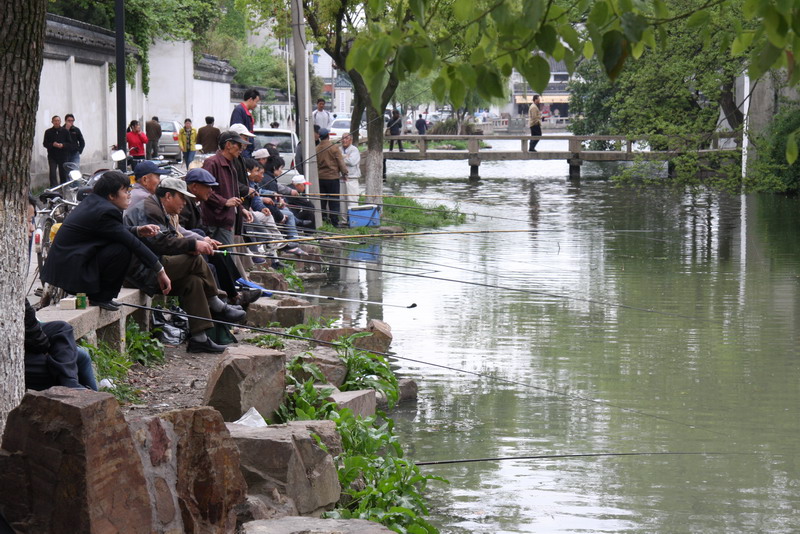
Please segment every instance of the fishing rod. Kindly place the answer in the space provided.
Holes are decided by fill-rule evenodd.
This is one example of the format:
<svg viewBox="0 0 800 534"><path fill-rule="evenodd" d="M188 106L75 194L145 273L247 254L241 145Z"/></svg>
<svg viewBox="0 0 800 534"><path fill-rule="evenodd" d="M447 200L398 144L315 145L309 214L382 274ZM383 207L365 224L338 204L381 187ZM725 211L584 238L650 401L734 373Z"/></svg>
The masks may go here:
<svg viewBox="0 0 800 534"><path fill-rule="evenodd" d="M511 229L509 230L478 230L444 231L412 232L404 232L380 234L361 234L361 238L381 239L415 236L444 235L477 234L512 233L531 233L535 231L527 229ZM238 243L221 245L217 248L227 248L258 245L265 244L336 240L352 238L352 236L339 234L330 236L300 238L247 243Z"/></svg>
<svg viewBox="0 0 800 534"><path fill-rule="evenodd" d="M571 459L576 458L628 457L637 456L718 456L741 455L757 455L757 453L747 452L688 452L657 451L655 452L637 452L615 453L586 453L564 454L535 455L513 456L467 459L415 462L413 463L417 466L423 466L457 464L483 462L491 462L513 460Z"/></svg>
<svg viewBox="0 0 800 534"><path fill-rule="evenodd" d="M380 351L368 351L368 352L388 358L426 365L508 384L515 385L567 398L580 400L592 404L609 407L641 416L660 420L695 430L699 430L728 438L727 434L660 415L647 412L609 402L569 393L496 376L420 360ZM224 321L216 319L191 315L185 312L170 311L171 314L192 319L196 319L237 328L243 328L258 332L281 336L293 339L302 340L336 348L350 348L341 343L302 336L285 332ZM164 312L164 309L135 304L120 302L120 305L150 311Z"/></svg>
<svg viewBox="0 0 800 534"><path fill-rule="evenodd" d="M284 256L279 259L288 262L298 262L344 268L355 269L377 272L390 272L383 269L366 267L359 265L350 265L313 260L309 260L302 258L288 258ZM215 250L214 253L218 253L224 256L227 255L243 256L248 257L271 257L264 254L231 252L227 250L221 251ZM409 275L431 273L440 272L436 270L427 270L418 268L402 266L397 266L403 268L410 268L422 271L421 273L403 273Z"/></svg>
<svg viewBox="0 0 800 534"><path fill-rule="evenodd" d="M414 303L407 305L390 304L374 301L337 297L322 295L286 291L270 290L266 290L267 293L283 294L293 296L301 296L310 297L327 300L362 303L365 304L372 304L379 305L383 307L392 307L409 309L416 308L418 304Z"/></svg>

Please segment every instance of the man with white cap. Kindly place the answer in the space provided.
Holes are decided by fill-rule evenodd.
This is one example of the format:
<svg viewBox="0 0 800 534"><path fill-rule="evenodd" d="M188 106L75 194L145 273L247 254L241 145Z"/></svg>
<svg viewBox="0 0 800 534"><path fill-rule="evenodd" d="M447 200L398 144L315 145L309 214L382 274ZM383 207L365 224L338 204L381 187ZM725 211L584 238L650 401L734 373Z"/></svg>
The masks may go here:
<svg viewBox="0 0 800 534"><path fill-rule="evenodd" d="M160 259L172 281L172 289L169 295L179 297L181 305L188 314L200 318L189 318L190 336L187 352L198 352L219 353L224 351L224 347L213 342L205 332L214 325L209 319L213 316L226 322L240 322L245 318L246 312L226 304L218 296L219 292L211 270L200 255L213 253L214 245L203 239L183 237L178 230L177 219L187 200L196 196L188 191L185 181L171 177L163 179L155 194L145 199L143 207L148 223L158 225L161 231L154 237L143 239L145 243Z"/></svg>
<svg viewBox="0 0 800 534"><path fill-rule="evenodd" d="M303 228L316 229L314 217L315 208L313 204L309 199L305 197L306 186L311 185L303 175L296 175L292 178L291 187L298 195L285 197L285 201L289 206L291 211L295 216L297 222L297 226Z"/></svg>

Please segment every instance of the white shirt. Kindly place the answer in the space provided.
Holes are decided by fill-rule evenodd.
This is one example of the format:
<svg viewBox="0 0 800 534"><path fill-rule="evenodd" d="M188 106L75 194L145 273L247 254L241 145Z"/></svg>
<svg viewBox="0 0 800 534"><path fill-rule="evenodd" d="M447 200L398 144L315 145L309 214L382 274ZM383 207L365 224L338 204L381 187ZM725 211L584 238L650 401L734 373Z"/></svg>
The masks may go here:
<svg viewBox="0 0 800 534"><path fill-rule="evenodd" d="M314 122L317 125L321 128L329 129L334 120L332 114L326 110L323 109L322 111L314 110L312 114Z"/></svg>
<svg viewBox="0 0 800 534"><path fill-rule="evenodd" d="M348 178L357 178L361 176L360 169L360 153L356 146L351 144L348 148L342 148L345 164L348 170Z"/></svg>

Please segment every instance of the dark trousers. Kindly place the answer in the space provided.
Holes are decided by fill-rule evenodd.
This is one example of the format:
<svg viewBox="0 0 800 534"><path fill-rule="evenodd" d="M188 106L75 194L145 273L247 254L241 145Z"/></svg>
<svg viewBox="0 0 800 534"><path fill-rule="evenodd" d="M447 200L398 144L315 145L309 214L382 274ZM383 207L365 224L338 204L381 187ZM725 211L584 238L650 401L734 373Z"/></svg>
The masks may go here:
<svg viewBox="0 0 800 534"><path fill-rule="evenodd" d="M319 179L321 210L323 219L328 220L332 226L338 226L339 200L339 196L329 196L340 194L340 182L338 178L336 179Z"/></svg>
<svg viewBox="0 0 800 534"><path fill-rule="evenodd" d="M132 253L127 247L121 244L114 243L104 247L98 252L96 260L100 267L99 272L99 282L95 292L86 292L90 300L103 302L111 300L118 295L124 279L130 265Z"/></svg>
<svg viewBox="0 0 800 534"><path fill-rule="evenodd" d="M182 308L190 315L211 319L208 299L217 296L217 286L208 265L201 255L178 254L180 255L162 256L161 261L172 284L172 289L169 295L178 297ZM190 334L196 335L212 327L213 323L208 320L189 318Z"/></svg>
<svg viewBox="0 0 800 534"><path fill-rule="evenodd" d="M389 139L389 150L392 151L393 149L395 140L391 139L390 141ZM403 152L402 142L401 140L397 140L398 149Z"/></svg>
<svg viewBox="0 0 800 534"><path fill-rule="evenodd" d="M63 162L58 162L51 157L48 156L49 174L49 182L51 188L56 186L60 183L66 183L68 180L68 176L66 170L63 165Z"/></svg>
<svg viewBox="0 0 800 534"><path fill-rule="evenodd" d="M151 140L147 142L145 147L146 151L146 155L147 159L152 159L158 157L158 140Z"/></svg>
<svg viewBox="0 0 800 534"><path fill-rule="evenodd" d="M541 124L538 124L530 127L530 136L542 136ZM534 151L539 141L540 140L531 140L529 143L529 151Z"/></svg>

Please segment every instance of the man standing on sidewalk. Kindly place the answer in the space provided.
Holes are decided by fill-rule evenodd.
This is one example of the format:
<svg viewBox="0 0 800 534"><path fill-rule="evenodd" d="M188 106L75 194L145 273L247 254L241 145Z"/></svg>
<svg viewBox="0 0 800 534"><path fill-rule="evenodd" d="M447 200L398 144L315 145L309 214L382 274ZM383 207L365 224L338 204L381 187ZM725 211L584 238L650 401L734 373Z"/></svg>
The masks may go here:
<svg viewBox="0 0 800 534"><path fill-rule="evenodd" d="M157 116L153 116L151 120L146 122L145 131L148 141L146 147L146 159L158 158L158 146L162 133L162 129Z"/></svg>
<svg viewBox="0 0 800 534"><path fill-rule="evenodd" d="M74 115L70 113L65 115L65 129L68 133L69 142L66 147L68 152L66 160L67 162L71 162L80 165L80 157L85 147L85 141L80 129L74 125L75 121Z"/></svg>
<svg viewBox="0 0 800 534"><path fill-rule="evenodd" d="M63 165L67 160L68 153L67 146L69 143L69 133L61 126L61 118L56 115L51 118L52 127L45 131L43 145L47 149L49 169L49 182L51 188L59 185L59 178L61 183L65 183L68 179L66 170Z"/></svg>

